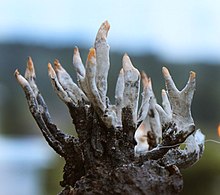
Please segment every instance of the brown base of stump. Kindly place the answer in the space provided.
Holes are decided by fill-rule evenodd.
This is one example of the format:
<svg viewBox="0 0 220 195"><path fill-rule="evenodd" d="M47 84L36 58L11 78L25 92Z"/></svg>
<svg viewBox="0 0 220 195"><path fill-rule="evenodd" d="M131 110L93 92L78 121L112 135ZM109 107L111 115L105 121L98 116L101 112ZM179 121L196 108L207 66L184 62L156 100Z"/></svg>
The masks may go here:
<svg viewBox="0 0 220 195"><path fill-rule="evenodd" d="M77 181L74 187L66 186L60 195L87 194L132 194L149 194L153 195L160 194L178 194L182 190L183 186L183 180L181 174L176 167L172 167L166 168L160 165L157 161L150 160L140 164L130 164L110 170L106 167L94 167L89 171L87 175L83 176L80 180Z"/></svg>

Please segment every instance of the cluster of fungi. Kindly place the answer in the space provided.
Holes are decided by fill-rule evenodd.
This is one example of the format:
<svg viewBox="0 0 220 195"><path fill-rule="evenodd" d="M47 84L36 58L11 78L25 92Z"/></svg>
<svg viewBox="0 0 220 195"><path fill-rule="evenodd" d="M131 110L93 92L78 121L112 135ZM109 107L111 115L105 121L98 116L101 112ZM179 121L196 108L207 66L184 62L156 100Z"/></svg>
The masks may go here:
<svg viewBox="0 0 220 195"><path fill-rule="evenodd" d="M195 88L196 74L191 71L187 85L179 92L167 68L162 68L166 88L162 90L162 106L158 104L153 92L151 79L143 72L141 73L133 66L128 54L123 55L122 68L119 74L115 89L115 104L111 104L107 95L107 78L110 65L109 54L109 46L107 42L107 36L110 26L106 20L99 29L95 40L94 47L90 49L85 66L83 65L78 48L74 48L73 65L77 74L77 84L73 82L70 76L57 59L54 62L54 66L48 63L48 73L54 90L59 97L67 106L77 133L77 137L65 133L53 123L47 106L35 82L36 75L32 60L29 56L24 78L16 69L15 76L25 93L29 109L47 142L65 161L63 173L63 181L59 182L63 189L61 194L175 194L181 191L183 186L183 181L180 169L189 167L199 160L203 153L205 136L196 128L191 113L191 104ZM140 99L140 81L142 81L142 96ZM184 148L179 146L184 143Z"/></svg>

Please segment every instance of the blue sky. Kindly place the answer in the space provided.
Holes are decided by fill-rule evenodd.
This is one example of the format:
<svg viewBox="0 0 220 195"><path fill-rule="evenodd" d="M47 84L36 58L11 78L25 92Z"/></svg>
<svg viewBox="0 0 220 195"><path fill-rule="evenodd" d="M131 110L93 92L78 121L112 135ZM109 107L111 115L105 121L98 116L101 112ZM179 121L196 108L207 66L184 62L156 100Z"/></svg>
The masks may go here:
<svg viewBox="0 0 220 195"><path fill-rule="evenodd" d="M92 46L97 30L102 22L107 19L111 26L108 40L112 50L119 49L125 52L153 51L165 58L173 60L183 60L188 61L200 59L203 60L220 61L220 2L216 0L156 0L152 1L146 0L108 0L104 1L98 0L89 1L85 0L58 0L28 0L0 0L0 42L7 41L12 42L16 40L41 44L58 45L63 45L67 44L71 46L83 44L87 44L88 47Z"/></svg>

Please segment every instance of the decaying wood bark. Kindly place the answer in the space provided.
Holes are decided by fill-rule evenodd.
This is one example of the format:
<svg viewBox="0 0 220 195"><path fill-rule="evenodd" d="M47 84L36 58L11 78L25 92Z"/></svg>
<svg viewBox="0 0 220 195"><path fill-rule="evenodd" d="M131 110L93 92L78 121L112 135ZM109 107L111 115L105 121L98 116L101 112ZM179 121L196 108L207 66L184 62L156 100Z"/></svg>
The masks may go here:
<svg viewBox="0 0 220 195"><path fill-rule="evenodd" d="M58 60L54 60L54 68L49 62L48 73L54 90L61 100L67 105L78 135L77 137L63 133L52 121L46 103L41 95L35 82L35 72L33 62L29 56L24 78L16 69L15 77L25 92L30 111L49 145L61 156L65 159L63 179L59 184L64 188L61 194L175 194L181 191L184 183L179 169L189 167L198 161L204 151L204 136L201 131L196 129L191 113L191 104L195 88L195 73L191 72L187 83L184 89L180 91L177 89L167 68L163 67L162 71L165 79L166 90L162 89L162 107L158 104L154 95L151 80L144 72L140 73L133 65L129 57L125 54L122 61L122 68L119 74L115 92L115 105L110 104L107 95L107 77L110 64L109 59L109 46L107 42L107 36L110 26L106 20L101 26L97 34L94 47L90 49L85 67L82 63L78 47L74 48L73 64L76 70L78 85L74 83L70 76L62 66ZM138 104L140 89L140 79L143 83L142 102L138 112ZM186 145L182 150L181 144Z"/></svg>

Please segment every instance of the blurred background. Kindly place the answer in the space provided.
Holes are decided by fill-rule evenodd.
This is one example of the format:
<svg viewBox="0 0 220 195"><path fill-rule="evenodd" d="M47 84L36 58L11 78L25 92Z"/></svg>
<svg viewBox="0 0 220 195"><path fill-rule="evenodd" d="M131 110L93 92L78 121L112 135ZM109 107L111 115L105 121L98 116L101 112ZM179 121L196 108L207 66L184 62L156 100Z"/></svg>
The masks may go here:
<svg viewBox="0 0 220 195"><path fill-rule="evenodd" d="M16 68L23 74L25 70L27 57L31 56L34 62L37 75L37 81L39 88L47 103L54 122L61 129L70 134L75 134L67 108L57 97L53 91L47 75L47 62L53 62L56 57L75 79L75 74L72 64L73 47L77 45L80 50L82 58L85 62L88 51L93 45L97 30L103 21L108 20L111 26L107 41L111 45L110 55L111 65L109 76L108 94L112 102L114 102L114 93L117 76L121 66L122 55L127 51L133 63L139 70L143 70L152 78L154 91L158 102L161 102L160 93L164 86L161 70L162 66L168 67L178 88L181 89L187 82L190 70L197 72L197 87L192 106L193 115L197 128L201 129L208 139L220 140L217 134L217 128L220 121L220 16L219 8L220 2L216 0L202 0L198 1L182 0L178 1L172 0L157 0L153 1L145 0L108 0L104 1L68 0L59 1L53 0L38 0L26 1L0 0L0 173L0 194L44 195L57 194L61 189L58 182L62 180L62 171L64 162L46 143L28 109L24 94L14 78L13 74ZM184 187L182 194L219 194L220 188L220 145L215 143L207 142L204 155L196 165L183 171Z"/></svg>

